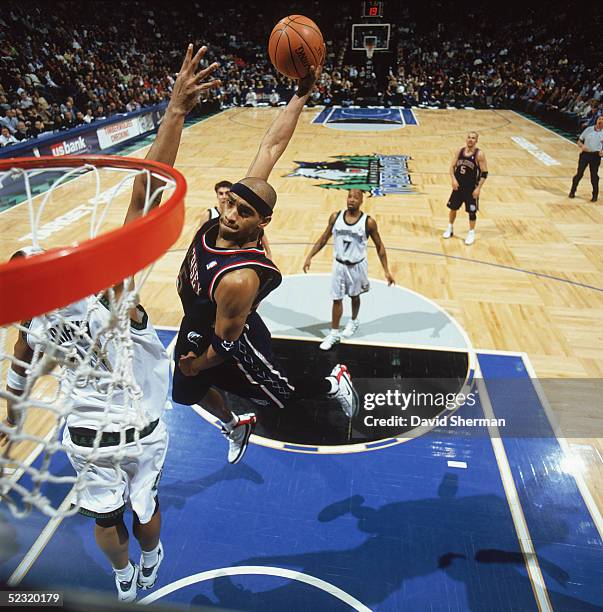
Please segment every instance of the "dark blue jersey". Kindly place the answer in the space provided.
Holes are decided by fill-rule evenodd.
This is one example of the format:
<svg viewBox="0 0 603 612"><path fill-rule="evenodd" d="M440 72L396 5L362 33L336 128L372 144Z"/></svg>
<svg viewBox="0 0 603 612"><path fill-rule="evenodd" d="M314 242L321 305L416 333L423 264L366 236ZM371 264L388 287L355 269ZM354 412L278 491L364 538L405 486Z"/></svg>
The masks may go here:
<svg viewBox="0 0 603 612"><path fill-rule="evenodd" d="M252 268L257 274L260 281L260 287L252 308L252 312L268 294L280 285L282 278L281 273L273 262L266 257L264 249L260 247L234 248L221 248L216 246L220 219L211 219L199 229L192 242L182 263L177 283L178 291L188 325L204 338L200 349L206 349L212 338L216 315L215 291L226 274L232 271L245 268Z"/></svg>
<svg viewBox="0 0 603 612"><path fill-rule="evenodd" d="M477 185L479 181L480 173L479 163L477 157L479 149L476 148L473 153L469 155L465 155L465 148L463 147L458 154L454 170L454 175L459 184L460 189L466 189L473 190Z"/></svg>

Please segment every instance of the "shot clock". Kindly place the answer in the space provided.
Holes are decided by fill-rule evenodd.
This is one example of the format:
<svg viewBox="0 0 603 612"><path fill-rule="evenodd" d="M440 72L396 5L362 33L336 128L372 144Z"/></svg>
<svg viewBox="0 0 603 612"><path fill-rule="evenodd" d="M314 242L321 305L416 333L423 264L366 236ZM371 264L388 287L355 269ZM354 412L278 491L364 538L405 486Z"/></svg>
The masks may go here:
<svg viewBox="0 0 603 612"><path fill-rule="evenodd" d="M363 3L363 18L379 18L383 17L383 0L365 0Z"/></svg>

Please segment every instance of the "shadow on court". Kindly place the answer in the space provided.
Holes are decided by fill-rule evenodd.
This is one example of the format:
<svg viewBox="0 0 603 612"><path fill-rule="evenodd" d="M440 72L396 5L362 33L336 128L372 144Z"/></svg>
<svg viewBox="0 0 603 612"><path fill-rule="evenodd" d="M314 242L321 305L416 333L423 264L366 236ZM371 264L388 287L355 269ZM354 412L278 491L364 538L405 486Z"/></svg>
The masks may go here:
<svg viewBox="0 0 603 612"><path fill-rule="evenodd" d="M509 536L496 528L497 518L508 514L507 500L493 495L457 497L458 480L456 475L448 473L444 477L435 498L392 503L374 509L359 494L327 506L317 516L319 523L354 522L359 530L367 534L366 540L355 548L323 550L300 554L252 557L241 560L239 565L261 565L283 567L320 577L353 596L373 610L387 600L387 609L419 609L424 593L414 591L413 578L434 575L434 588L428 595L430 603L446 605L446 609L468 609L478 611L536 610L537 606L525 567L524 557L520 549L514 550ZM295 582L260 592L255 592L239 584L244 578L223 577L212 581L213 593L198 594L192 603L220 605L229 608L252 610L301 609L315 607L308 587ZM574 596L571 576L561 567L539 555L538 560L545 576L554 610L576 610L593 612L602 608ZM546 510L541 532L532 534L543 546L548 542L562 542L567 536L567 524L561 519L553 520ZM332 597L329 609L347 609L344 604ZM450 582L435 578L441 572L458 584L450 588ZM450 606L450 601L456 601L458 606Z"/></svg>
<svg viewBox="0 0 603 612"><path fill-rule="evenodd" d="M364 337L370 337L376 334L395 334L412 333L425 330L430 332L430 337L437 338L445 327L451 324L449 317L444 312L434 312L415 311L389 315L370 321L362 322L354 338L360 339ZM266 302L262 304L261 314L272 321L291 326L277 334L294 335L300 332L304 332L321 339L330 329L330 321L321 321L311 315L291 309L278 306Z"/></svg>

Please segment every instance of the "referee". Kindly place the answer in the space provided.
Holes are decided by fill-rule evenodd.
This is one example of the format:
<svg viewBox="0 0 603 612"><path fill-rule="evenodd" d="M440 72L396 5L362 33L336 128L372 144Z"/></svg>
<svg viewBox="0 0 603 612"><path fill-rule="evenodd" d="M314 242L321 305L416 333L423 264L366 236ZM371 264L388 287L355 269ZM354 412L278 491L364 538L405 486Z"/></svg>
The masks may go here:
<svg viewBox="0 0 603 612"><path fill-rule="evenodd" d="M579 183L583 176L586 167L589 166L592 189L592 197L591 202L596 202L598 198L599 187L599 180L598 171L603 153L603 115L598 117L594 126L587 127L580 136L577 144L581 151L579 156L577 172L573 178L569 198L574 198Z"/></svg>

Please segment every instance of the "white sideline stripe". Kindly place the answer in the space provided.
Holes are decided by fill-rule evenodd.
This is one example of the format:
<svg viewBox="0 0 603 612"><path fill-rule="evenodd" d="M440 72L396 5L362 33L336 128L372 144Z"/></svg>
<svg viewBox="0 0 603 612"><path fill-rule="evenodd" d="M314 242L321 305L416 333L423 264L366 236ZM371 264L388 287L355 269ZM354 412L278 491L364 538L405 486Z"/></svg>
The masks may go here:
<svg viewBox="0 0 603 612"><path fill-rule="evenodd" d="M527 525L504 446L498 427L494 425L489 425L488 430L507 499L528 573L536 600L540 611L553 612L552 607ZM485 383L478 365L478 370L475 381L479 391L480 401L486 418L494 422L495 416Z"/></svg>
<svg viewBox="0 0 603 612"><path fill-rule="evenodd" d="M525 138L518 136L512 136L511 140L530 154L547 166L551 166L562 165L559 161L553 158L537 146Z"/></svg>
<svg viewBox="0 0 603 612"><path fill-rule="evenodd" d="M226 576L245 575L270 575L299 581L319 589L346 603L352 608L360 612L372 612L369 608L355 598L339 588L319 578L300 572L276 567L264 566L238 566L211 570L195 574L171 583L138 601L139 604L148 605L175 591L200 582Z"/></svg>
<svg viewBox="0 0 603 612"><path fill-rule="evenodd" d="M38 537L12 574L8 580L7 585L12 587L19 585L30 569L33 564L46 546L65 517L60 514L50 519ZM57 510L60 513L68 509L73 498L73 492L70 492L65 498Z"/></svg>
<svg viewBox="0 0 603 612"><path fill-rule="evenodd" d="M570 459L574 459L575 455L566 438L564 438L558 422L550 405L534 368L526 353L522 357L525 367L530 376L532 383L559 444L566 458ZM595 524L602 541L603 539L603 518L599 509L582 474L577 470L571 473L575 480L579 490Z"/></svg>

